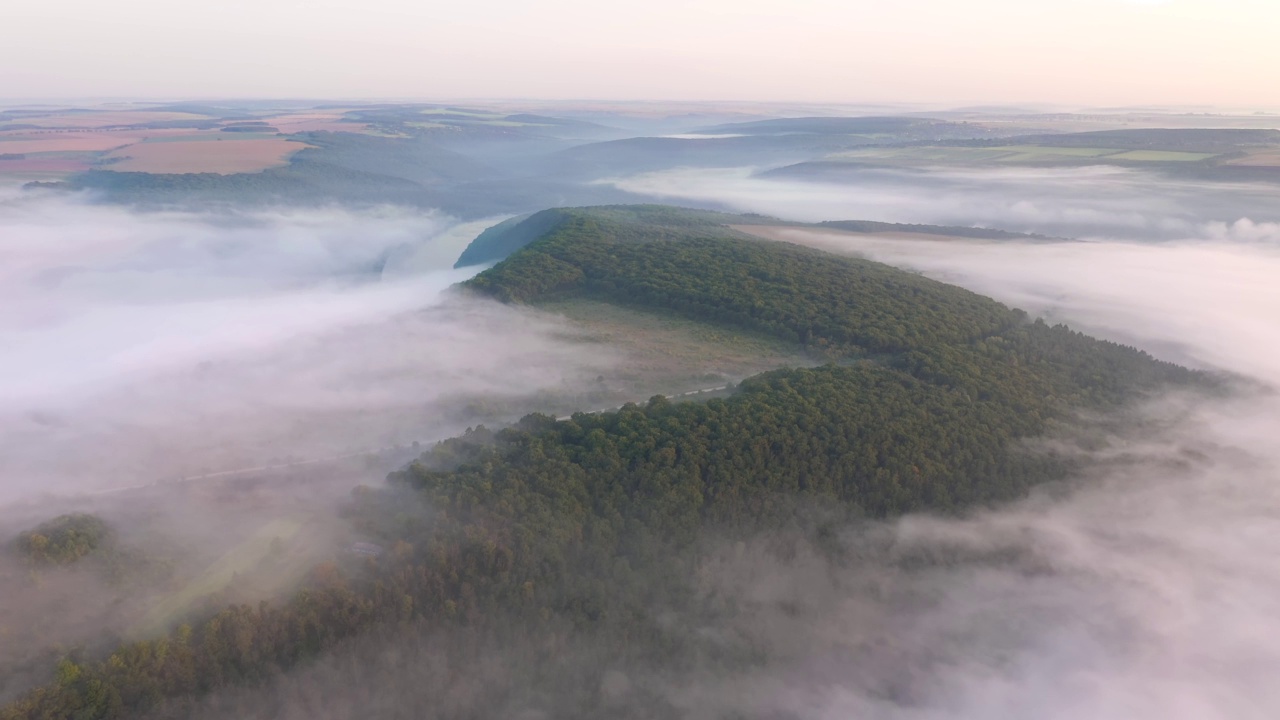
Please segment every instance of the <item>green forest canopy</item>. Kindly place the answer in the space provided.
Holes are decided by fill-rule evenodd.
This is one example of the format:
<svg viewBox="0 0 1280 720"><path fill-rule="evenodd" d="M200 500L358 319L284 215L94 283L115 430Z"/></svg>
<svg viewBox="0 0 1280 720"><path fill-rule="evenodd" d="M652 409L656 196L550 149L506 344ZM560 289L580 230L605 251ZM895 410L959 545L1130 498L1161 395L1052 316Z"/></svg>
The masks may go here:
<svg viewBox="0 0 1280 720"><path fill-rule="evenodd" d="M60 516L44 523L31 530L21 533L16 540L16 545L23 558L32 563L42 565L68 565L97 550L110 540L111 528L102 520L95 515L78 513Z"/></svg>
<svg viewBox="0 0 1280 720"><path fill-rule="evenodd" d="M319 567L312 583L286 604L230 607L155 639L123 645L106 658L63 659L50 683L0 712L0 718L182 718L201 694L243 683L259 683L362 632L412 622L436 629L465 628L468 639L507 634L533 639L565 630L595 637L658 672L678 672L695 660L697 638L665 624L654 608L684 595L705 537L751 537L781 526L825 527L863 517L885 518L915 511L953 512L1019 497L1036 484L1065 477L1072 467L1066 458L1025 450L1020 441L1048 432L1077 408L1110 410L1171 385L1205 384L1201 376L1138 351L1037 321L982 296L883 265L750 238L715 223L661 208L564 209L540 237L466 285L473 292L526 304L569 294L797 339L834 362L818 368L777 370L747 380L726 400L674 403L660 397L613 412L575 415L563 422L537 414L499 432L480 428L436 446L380 487L357 491L350 515L363 533L391 549L378 558ZM586 692L575 702L578 717L600 716L599 695ZM724 658L739 667L751 657Z"/></svg>

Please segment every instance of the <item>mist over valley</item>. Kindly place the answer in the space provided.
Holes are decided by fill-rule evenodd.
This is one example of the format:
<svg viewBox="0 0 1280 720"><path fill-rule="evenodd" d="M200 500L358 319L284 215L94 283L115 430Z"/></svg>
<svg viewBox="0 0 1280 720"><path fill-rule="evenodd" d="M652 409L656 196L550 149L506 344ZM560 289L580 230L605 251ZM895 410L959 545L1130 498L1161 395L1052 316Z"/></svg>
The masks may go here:
<svg viewBox="0 0 1280 720"><path fill-rule="evenodd" d="M1274 716L1280 667L1277 455L1280 329L1280 118L1263 109L813 102L548 100L206 100L3 102L0 114L0 719L441 718L1093 718L1260 719Z"/></svg>

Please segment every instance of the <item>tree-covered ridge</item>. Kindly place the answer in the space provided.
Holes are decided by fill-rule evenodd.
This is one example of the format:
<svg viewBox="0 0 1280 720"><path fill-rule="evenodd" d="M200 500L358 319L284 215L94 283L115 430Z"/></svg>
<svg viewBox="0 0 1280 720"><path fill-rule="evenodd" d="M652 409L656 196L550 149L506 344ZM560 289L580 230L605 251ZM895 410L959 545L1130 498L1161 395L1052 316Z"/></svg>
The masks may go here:
<svg viewBox="0 0 1280 720"><path fill-rule="evenodd" d="M360 491L353 513L363 529L392 550L362 569L319 568L311 586L285 605L235 606L162 639L130 643L101 661L63 661L53 682L0 712L0 719L63 718L184 717L189 699L231 684L260 682L369 628L411 623L464 630L469 637L504 631L534 637L552 627L605 636L663 668L690 662L688 639L664 625L654 608L684 592L700 540L708 535L747 537L812 517L806 508L821 507L824 524L924 510L947 512L1017 497L1032 485L1065 477L1068 460L1018 449L1017 440L1041 434L1076 402L1105 406L1191 374L1059 327L1032 324L1019 329L1023 337L986 339L970 345L907 353L894 368L870 362L770 372L743 382L737 395L703 404L656 399L611 413L578 414L563 422L537 414L496 433L481 428L440 444L392 479L391 489ZM602 711L584 696L578 718ZM1084 348L1083 361L1061 354Z"/></svg>
<svg viewBox="0 0 1280 720"><path fill-rule="evenodd" d="M471 242L455 263L455 267L464 267L500 261L527 245L554 231L560 225L582 214L584 209L552 208L528 215L513 217L485 230ZM782 222L764 216L754 215L739 215L658 205L595 206L586 210L594 217L635 226L649 226L651 230L668 229L680 230L721 228L729 224L750 224L769 221Z"/></svg>
<svg viewBox="0 0 1280 720"><path fill-rule="evenodd" d="M756 240L716 223L691 221L682 226L617 220L613 211L588 210L559 211L564 220L534 243L468 282L466 286L508 302L528 303L572 293L612 303L670 311L694 319L769 333L837 357L865 353L897 352L944 343L966 342L1006 330L1021 321L1022 315L979 295L875 262L832 255L794 245Z"/></svg>
<svg viewBox="0 0 1280 720"><path fill-rule="evenodd" d="M470 287L511 301L529 301L566 294L661 309L709 322L732 324L799 340L841 361L817 368L778 370L747 379L728 399L676 404L660 398L609 413L577 414L562 422L537 414L497 433L481 428L440 444L392 478L389 487L358 491L350 513L362 532L389 549L381 557L318 567L311 585L285 604L231 607L160 638L123 645L106 658L67 658L49 684L0 712L1 719L185 717L192 697L240 683L259 683L369 629L423 625L481 638L503 633L535 639L553 663L556 633L592 634L620 653L646 658L655 673L698 662L689 634L660 618L663 603L686 592L700 545L709 535L748 537L782 526L806 525L819 534L828 523L920 511L952 512L1018 497L1033 485L1066 477L1070 461L1020 445L1067 420L1075 408L1111 409L1167 386L1199 383L1198 375L1135 350L1039 322L984 297L882 265L743 237L709 217L677 227L664 223L661 207L563 212L556 229L474 280ZM586 692L571 717L607 716L598 693Z"/></svg>
<svg viewBox="0 0 1280 720"><path fill-rule="evenodd" d="M544 227L539 223L525 223L532 215L518 215L485 229L467 246L454 264L454 268L468 267L497 261L511 254L549 230L551 225ZM554 223L554 215L546 215L552 211L543 211L538 214L548 218Z"/></svg>
<svg viewBox="0 0 1280 720"><path fill-rule="evenodd" d="M685 499L680 524L662 523L667 537L688 537L708 517L731 522L763 520L764 497L833 500L850 512L885 517L924 509L949 510L1018 496L1029 486L1059 475L1063 466L1055 459L1016 452L1012 441L1039 435L1074 407L1110 409L1163 387L1194 384L1199 377L1181 367L1152 360L1131 349L1090 338L1067 328L1035 321L1004 335L963 345L908 352L887 365L871 362L772 371L743 381L733 397L702 403L671 403L661 397L611 413L577 414L562 422L536 415L491 437L484 430L442 443L394 479L425 489L438 506L505 508L504 525L522 523L524 500L496 498L512 488L535 493L571 480L576 489L557 498L594 499L568 513L578 518L619 501L657 522L651 503L675 509L677 492Z"/></svg>
<svg viewBox="0 0 1280 720"><path fill-rule="evenodd" d="M599 524L596 514L682 544L691 541L707 520L749 527L757 521L777 519L771 509L803 500L834 501L847 513L884 517L920 509L947 509L1015 496L1028 485L1057 475L1058 467L1048 459L1009 455L1008 439L1042 432L1049 404L1039 402L1025 413L1004 412L992 391L985 400L868 363L775 371L745 381L734 397L704 403L671 403L660 398L613 413L578 415L558 423L531 416L519 428L498 432L491 443L468 437L448 442L396 477L430 494L433 502L468 512L502 510L502 527L537 529L517 536L522 542L543 543L547 537L599 536L573 520ZM517 559L530 549L522 544Z"/></svg>

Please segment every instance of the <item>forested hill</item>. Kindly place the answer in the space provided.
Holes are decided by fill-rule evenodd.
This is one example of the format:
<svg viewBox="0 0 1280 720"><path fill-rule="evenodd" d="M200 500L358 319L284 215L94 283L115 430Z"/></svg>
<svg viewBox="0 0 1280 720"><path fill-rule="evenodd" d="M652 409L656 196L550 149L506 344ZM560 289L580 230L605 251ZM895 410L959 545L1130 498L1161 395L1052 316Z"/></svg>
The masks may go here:
<svg viewBox="0 0 1280 720"><path fill-rule="evenodd" d="M605 674L621 667L660 686L694 667L729 678L768 661L763 648L727 646L718 640L717 621L735 614L737 597L699 598L696 577L706 543L786 531L809 534L818 544L844 523L917 511L950 512L1017 498L1037 483L1066 478L1072 463L1021 443L1076 419L1075 408L1111 409L1167 387L1204 383L1200 376L1137 351L1037 321L987 298L887 266L743 236L715 221L681 214L666 223L661 207L557 211L559 222L535 241L468 283L470 290L518 303L568 296L645 308L795 339L835 362L816 368L778 370L745 380L728 399L675 403L659 398L603 414L576 414L566 421L536 414L498 432L480 428L439 444L380 487L360 490L348 512L361 533L389 550L376 559L325 565L305 590L286 603L236 606L191 621L165 637L129 643L104 656L64 658L48 684L0 711L0 718L188 718L199 697L233 686L259 684L373 631L392 636L425 629L435 641L414 661L422 686L448 688L458 678L479 675L492 653L520 652L513 673L486 682L485 693L462 700L444 691L420 709L423 716L491 717L509 714L513 696L551 717L679 717L682 713L660 694L604 695ZM607 662L564 663L568 638L608 649ZM263 717L251 706L223 706L222 717ZM343 682L377 693L377 675ZM324 707L324 693L345 688L315 688L314 707Z"/></svg>
<svg viewBox="0 0 1280 720"><path fill-rule="evenodd" d="M1022 314L970 292L874 262L837 256L789 244L761 241L724 226L724 216L654 207L553 210L524 222L545 228L538 240L467 283L467 287L507 302L531 303L568 296L581 296L618 304L642 306L705 321L761 331L803 344L830 357L902 351L977 340L1009 329L1022 322Z"/></svg>
<svg viewBox="0 0 1280 720"><path fill-rule="evenodd" d="M955 386L963 376L1014 374L1050 384L1054 399L1073 398L1104 404L1120 403L1163 383L1192 381L1192 373L1131 348L1090 338L1064 327L1029 321L1026 314L969 291L865 259L838 256L785 243L760 240L728 228L722 214L651 206L555 210L557 221L537 239L507 259L464 284L467 289L507 302L534 303L571 296L670 313L699 321L762 332L803 344L813 353L830 361L872 357L897 369ZM964 367L940 368L966 353L976 353Z"/></svg>
<svg viewBox="0 0 1280 720"><path fill-rule="evenodd" d="M500 261L526 245L552 232L563 224L585 215L630 226L643 226L655 231L663 230L680 232L692 230L715 231L731 224L783 223L775 218L750 214L742 215L657 205L625 205L584 208L552 208L528 215L514 217L487 229L468 245L455 264L458 268Z"/></svg>

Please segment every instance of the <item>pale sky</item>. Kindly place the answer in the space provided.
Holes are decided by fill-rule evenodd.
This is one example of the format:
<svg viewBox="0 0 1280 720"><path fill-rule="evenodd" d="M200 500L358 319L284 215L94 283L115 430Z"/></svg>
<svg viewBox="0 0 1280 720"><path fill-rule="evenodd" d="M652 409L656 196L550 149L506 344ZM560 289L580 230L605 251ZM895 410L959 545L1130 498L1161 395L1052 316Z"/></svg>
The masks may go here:
<svg viewBox="0 0 1280 720"><path fill-rule="evenodd" d="M575 0L9 0L1 11L0 98L113 97L300 97L628 99L949 103L1036 102L1075 105L1195 104L1246 107L1280 107L1280 0Z"/></svg>

